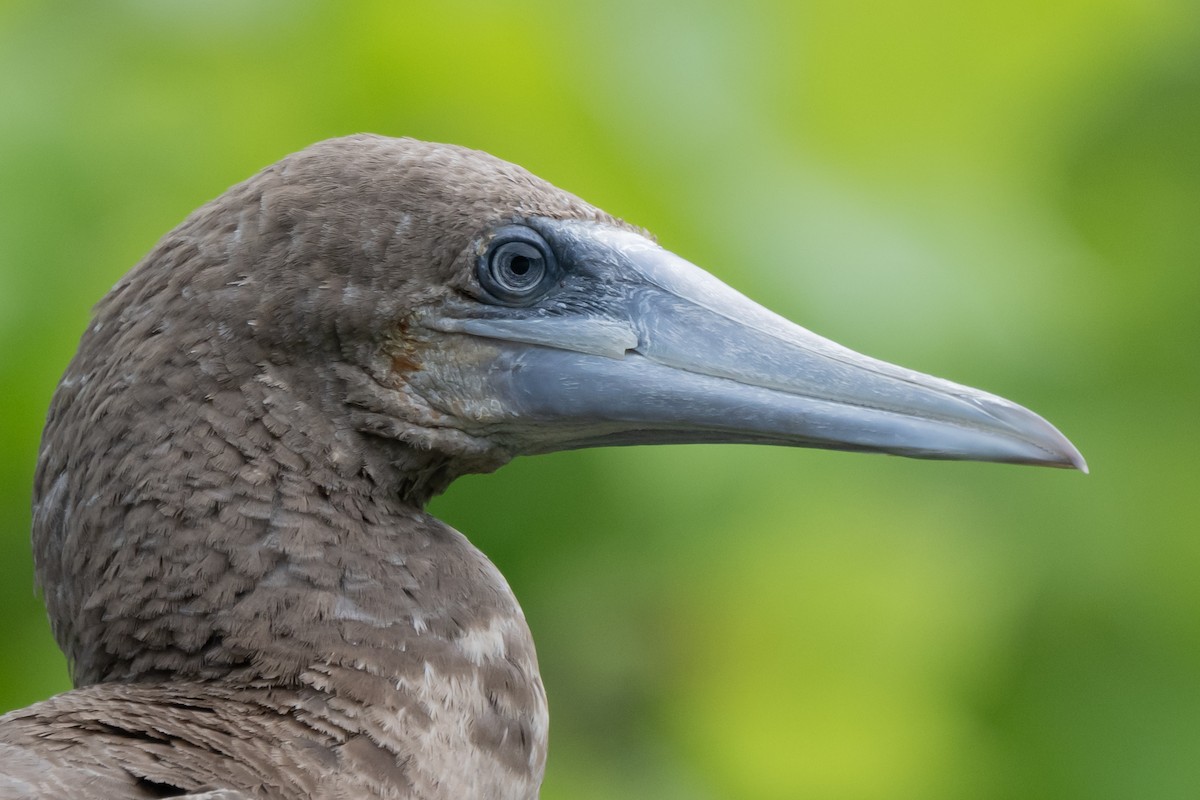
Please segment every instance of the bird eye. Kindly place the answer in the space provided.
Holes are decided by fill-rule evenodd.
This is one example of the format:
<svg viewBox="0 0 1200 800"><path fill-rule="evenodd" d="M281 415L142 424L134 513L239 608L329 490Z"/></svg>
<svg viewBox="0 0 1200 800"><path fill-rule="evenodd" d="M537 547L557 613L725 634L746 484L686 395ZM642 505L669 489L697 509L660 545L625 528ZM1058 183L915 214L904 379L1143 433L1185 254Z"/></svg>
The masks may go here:
<svg viewBox="0 0 1200 800"><path fill-rule="evenodd" d="M542 237L530 228L513 225L497 229L478 261L478 279L486 292L501 303L518 306L531 304L545 294L557 277L557 262L551 249Z"/></svg>

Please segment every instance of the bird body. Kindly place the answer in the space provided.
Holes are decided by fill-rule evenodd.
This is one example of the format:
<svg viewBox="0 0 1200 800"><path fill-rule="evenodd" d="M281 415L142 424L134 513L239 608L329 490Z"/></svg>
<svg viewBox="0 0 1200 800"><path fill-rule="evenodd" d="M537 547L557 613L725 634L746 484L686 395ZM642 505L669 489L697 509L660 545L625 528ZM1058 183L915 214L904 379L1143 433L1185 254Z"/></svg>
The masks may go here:
<svg viewBox="0 0 1200 800"><path fill-rule="evenodd" d="M458 147L370 136L325 141L282 160L195 211L103 298L51 403L35 480L33 550L54 631L78 688L0 718L0 797L536 798L545 764L548 716L532 638L514 594L496 568L460 534L424 512L425 503L461 474L494 470L516 455L596 445L688 441L745 441L1083 467L1077 451L1040 417L999 398L858 356L769 313L657 245L642 232L503 161Z"/></svg>

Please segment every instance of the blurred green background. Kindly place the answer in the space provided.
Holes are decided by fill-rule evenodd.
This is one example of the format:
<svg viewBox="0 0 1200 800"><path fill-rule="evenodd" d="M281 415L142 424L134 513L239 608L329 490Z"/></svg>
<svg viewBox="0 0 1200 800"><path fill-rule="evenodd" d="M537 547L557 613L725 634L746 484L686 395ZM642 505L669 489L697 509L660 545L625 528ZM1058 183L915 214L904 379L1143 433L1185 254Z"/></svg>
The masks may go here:
<svg viewBox="0 0 1200 800"><path fill-rule="evenodd" d="M106 2L0 2L0 711L69 688L32 582L28 540L30 482L45 405L95 302L169 227L232 183L314 140L363 130L454 142L488 150L655 232L664 244L782 313L857 350L1009 396L1055 421L1087 455L1094 474L750 447L644 448L571 453L518 461L494 475L462 479L433 508L493 556L522 600L537 640L554 719L544 798L1194 798L1200 795L1200 405L1200 5L1191 0L849 1L526 3L113 0Z"/></svg>

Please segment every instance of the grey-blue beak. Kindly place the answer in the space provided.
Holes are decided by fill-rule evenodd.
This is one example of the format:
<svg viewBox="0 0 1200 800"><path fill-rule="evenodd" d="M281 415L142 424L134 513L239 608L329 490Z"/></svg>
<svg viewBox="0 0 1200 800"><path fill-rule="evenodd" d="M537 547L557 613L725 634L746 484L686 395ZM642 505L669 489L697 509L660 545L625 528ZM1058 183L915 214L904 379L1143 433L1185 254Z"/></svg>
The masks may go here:
<svg viewBox="0 0 1200 800"><path fill-rule="evenodd" d="M741 442L880 452L913 457L1023 463L1088 470L1081 454L1058 430L1036 414L1003 398L869 358L833 343L761 307L702 270L635 233L597 223L538 219L528 222L560 262L551 287L531 301L497 305L461 304L446 308L425 324L440 331L467 334L483 351L476 383L470 390L482 410L487 395L500 401L474 417L492 438L509 441L515 452L540 452L600 445L703 442Z"/></svg>

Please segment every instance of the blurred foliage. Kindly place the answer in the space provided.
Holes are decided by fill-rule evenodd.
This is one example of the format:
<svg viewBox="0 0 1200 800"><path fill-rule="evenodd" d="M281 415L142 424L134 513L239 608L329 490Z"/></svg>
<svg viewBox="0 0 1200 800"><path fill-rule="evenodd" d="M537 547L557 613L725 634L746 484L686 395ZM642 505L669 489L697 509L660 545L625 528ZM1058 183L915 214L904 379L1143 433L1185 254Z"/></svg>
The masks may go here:
<svg viewBox="0 0 1200 800"><path fill-rule="evenodd" d="M537 638L555 721L544 798L1193 798L1200 786L1200 503L1196 489L1200 386L1200 6L1190 0L1055 0L972 5L936 0L555 3L110 0L106 3L0 1L0 317L0 709L20 706L69 687L31 580L28 499L42 415L93 302L186 212L267 163L320 138L364 130L467 144L493 152L655 232L667 246L805 325L864 352L1010 396L1056 421L1090 459L1093 475L746 447L591 451L520 460L492 476L465 478L433 507L495 558L522 600Z"/></svg>

